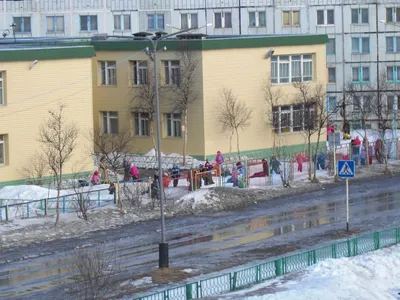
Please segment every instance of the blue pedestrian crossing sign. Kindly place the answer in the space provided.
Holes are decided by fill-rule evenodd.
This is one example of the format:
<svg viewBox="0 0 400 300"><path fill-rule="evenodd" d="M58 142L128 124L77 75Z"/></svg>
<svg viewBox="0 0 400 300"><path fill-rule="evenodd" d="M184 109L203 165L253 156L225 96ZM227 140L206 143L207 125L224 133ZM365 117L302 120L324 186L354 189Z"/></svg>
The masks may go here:
<svg viewBox="0 0 400 300"><path fill-rule="evenodd" d="M339 160L337 166L337 173L339 178L354 178L355 176L355 164L354 160Z"/></svg>

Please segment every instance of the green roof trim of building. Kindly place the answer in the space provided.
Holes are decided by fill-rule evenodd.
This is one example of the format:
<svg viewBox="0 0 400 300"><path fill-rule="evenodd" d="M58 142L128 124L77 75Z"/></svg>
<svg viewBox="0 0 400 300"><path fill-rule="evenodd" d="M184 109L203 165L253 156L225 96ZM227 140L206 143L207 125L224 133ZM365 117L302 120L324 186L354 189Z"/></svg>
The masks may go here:
<svg viewBox="0 0 400 300"><path fill-rule="evenodd" d="M215 38L199 40L182 40L174 39L162 41L159 42L158 49L166 46L168 51L175 51L184 49L201 51L202 50L238 49L239 48L258 48L267 47L311 45L324 44L328 42L328 35L284 35L282 36L245 37L223 38ZM109 40L107 41L93 41L89 43L94 46L96 51L139 51L152 45L148 41L120 40Z"/></svg>
<svg viewBox="0 0 400 300"><path fill-rule="evenodd" d="M43 47L33 46L29 47L28 44L26 48L12 48L14 47L2 48L0 46L0 62L22 61L43 60L58 60L67 59L90 58L96 56L95 50L93 46L89 45L85 46L66 46L48 47L50 46Z"/></svg>

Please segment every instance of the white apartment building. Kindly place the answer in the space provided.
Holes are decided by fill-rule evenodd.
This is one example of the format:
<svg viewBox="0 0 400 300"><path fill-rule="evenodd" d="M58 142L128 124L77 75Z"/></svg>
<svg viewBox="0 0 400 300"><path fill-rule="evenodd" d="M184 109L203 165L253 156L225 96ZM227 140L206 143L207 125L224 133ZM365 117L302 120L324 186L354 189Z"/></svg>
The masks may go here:
<svg viewBox="0 0 400 300"><path fill-rule="evenodd" d="M328 34L331 40L327 46L328 89L328 109L334 109L342 99L343 92L350 82L362 84L370 82L376 82L380 73L385 70L393 83L400 82L400 0L24 0L20 1L0 0L0 25L6 38L39 37L66 37L89 36L100 33L111 35L128 35L143 31L151 32L158 31L170 32L189 27L199 27L211 23L210 27L204 27L198 31L211 35L270 34ZM400 108L400 94L393 90L393 95L387 98L389 105ZM341 120L338 113L336 119Z"/></svg>

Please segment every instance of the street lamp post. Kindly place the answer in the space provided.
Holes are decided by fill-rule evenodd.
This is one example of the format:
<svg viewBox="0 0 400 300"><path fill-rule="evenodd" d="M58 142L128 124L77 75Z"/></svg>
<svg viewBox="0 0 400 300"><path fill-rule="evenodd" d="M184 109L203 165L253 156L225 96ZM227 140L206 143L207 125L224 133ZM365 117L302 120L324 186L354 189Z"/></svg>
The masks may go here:
<svg viewBox="0 0 400 300"><path fill-rule="evenodd" d="M156 112L157 134L157 151L158 173L158 186L160 202L161 224L161 241L159 244L159 268L169 268L169 253L168 244L165 237L165 228L164 205L164 188L162 183L163 169L161 158L161 120L160 116L159 93L158 87L159 85L158 70L157 49L159 41L166 39L170 37L197 29L199 29L207 26L211 26L211 24L208 24L199 28L189 28L154 39L150 37L145 37L152 45L152 53L146 48L146 54L150 57L153 62L154 78L154 87ZM166 50L165 46L163 49Z"/></svg>

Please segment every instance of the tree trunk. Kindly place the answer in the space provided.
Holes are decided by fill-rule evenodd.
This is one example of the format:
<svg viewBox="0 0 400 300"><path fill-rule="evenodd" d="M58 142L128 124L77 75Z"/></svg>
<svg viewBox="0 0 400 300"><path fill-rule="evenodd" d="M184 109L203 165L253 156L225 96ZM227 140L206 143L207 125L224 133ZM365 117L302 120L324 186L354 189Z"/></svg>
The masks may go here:
<svg viewBox="0 0 400 300"><path fill-rule="evenodd" d="M150 134L152 141L153 147L155 151L155 157L157 161L157 153L158 155L157 149L155 137L153 126L153 122L151 122L150 125Z"/></svg>
<svg viewBox="0 0 400 300"><path fill-rule="evenodd" d="M310 158L308 169L308 174L310 182L312 178L312 168L311 168L314 162L313 153L311 151L311 137L309 134L307 138L308 148L308 154Z"/></svg>
<svg viewBox="0 0 400 300"><path fill-rule="evenodd" d="M239 135L237 127L235 130L237 138L237 148L239 159L240 160L241 158L240 155L241 157L240 152L240 148L239 144L240 146Z"/></svg>
<svg viewBox="0 0 400 300"><path fill-rule="evenodd" d="M61 177L62 179L61 173L60 175L56 175L57 181L57 193L56 210L56 215L55 226L57 226L59 221L60 215L60 199L61 181Z"/></svg>
<svg viewBox="0 0 400 300"><path fill-rule="evenodd" d="M232 141L234 132L232 131L230 135L229 142L229 152L231 155L232 151Z"/></svg>
<svg viewBox="0 0 400 300"><path fill-rule="evenodd" d="M369 150L369 142L367 136L366 128L364 126L364 144L366 148L365 150L366 152L366 166L369 167L369 159L370 155Z"/></svg>
<svg viewBox="0 0 400 300"><path fill-rule="evenodd" d="M183 125L184 131L184 135L183 152L183 166L187 165L186 164L186 160L187 142L187 107L184 111L184 127Z"/></svg>

